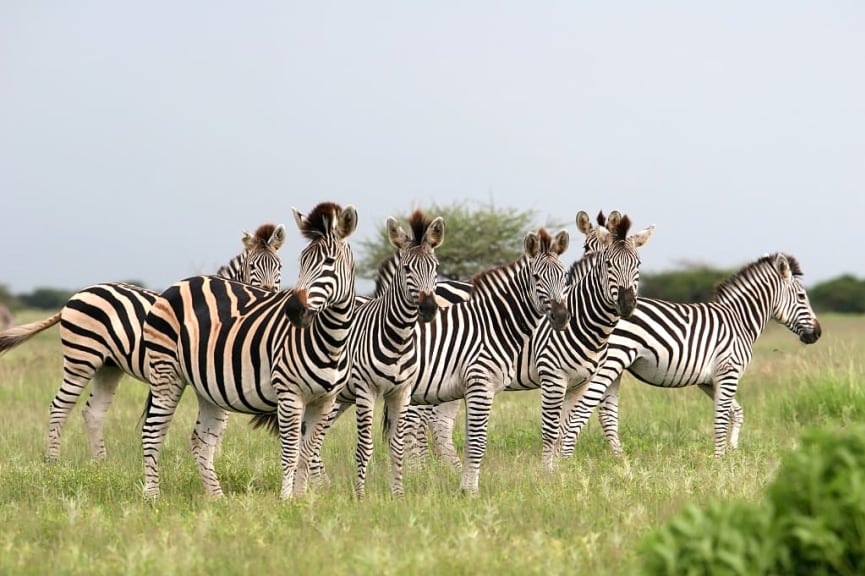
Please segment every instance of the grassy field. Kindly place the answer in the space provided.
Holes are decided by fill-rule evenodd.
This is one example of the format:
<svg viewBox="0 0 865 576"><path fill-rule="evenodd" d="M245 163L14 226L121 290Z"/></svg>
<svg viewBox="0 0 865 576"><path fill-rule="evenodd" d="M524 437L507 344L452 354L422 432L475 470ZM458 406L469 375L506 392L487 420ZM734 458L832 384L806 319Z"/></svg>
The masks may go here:
<svg viewBox="0 0 865 576"><path fill-rule="evenodd" d="M124 378L106 423L108 459L100 464L90 460L79 406L66 426L60 464L43 464L47 408L61 381L61 348L56 327L0 358L0 574L268 574L280 572L295 574L639 574L640 558L635 550L643 535L691 501L756 500L786 451L794 449L801 429L865 420L865 317L823 317L824 339L807 348L781 326L772 325L758 342L754 360L738 391L746 415L740 450L719 461L712 459L711 403L698 389L658 390L625 377L620 397L621 435L626 454L621 460L611 457L594 417L581 439L576 456L550 475L540 473L539 394L507 392L496 399L491 420L489 448L482 466L479 497L471 499L459 495L459 475L435 459L406 473L406 497L394 500L388 493L388 456L378 440L367 483L367 500L353 499L354 417L341 418L327 438L323 455L333 483L315 489L302 501L284 503L278 500L280 477L277 439L249 428L246 417L233 416L216 466L228 497L218 501L206 499L187 445L195 415L195 397L187 392L170 430L161 463L163 496L155 506L143 501L139 422L147 386ZM38 319L43 314L23 314L18 321Z"/></svg>

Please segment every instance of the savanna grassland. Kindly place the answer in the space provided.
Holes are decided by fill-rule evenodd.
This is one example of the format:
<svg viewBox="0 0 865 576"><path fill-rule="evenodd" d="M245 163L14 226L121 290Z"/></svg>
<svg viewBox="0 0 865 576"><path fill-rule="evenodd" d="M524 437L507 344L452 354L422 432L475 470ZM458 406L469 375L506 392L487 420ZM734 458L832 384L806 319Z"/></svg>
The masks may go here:
<svg viewBox="0 0 865 576"><path fill-rule="evenodd" d="M56 327L0 358L0 573L7 574L563 574L639 574L641 561L636 547L645 534L689 503L716 500L756 501L786 452L795 449L801 430L814 426L838 426L865 420L865 317L823 317L824 337L808 347L780 326L772 324L757 343L754 360L736 396L746 411L740 450L720 460L712 459L711 401L696 389L670 390L653 389L626 376L620 393L621 435L626 455L619 460L610 455L595 418L580 439L576 456L547 476L540 472L539 393L502 393L494 403L487 454L482 466L479 498L460 496L458 473L434 459L406 473L406 497L395 500L389 494L388 457L378 437L364 501L354 500L354 417L340 419L326 439L323 455L332 484L315 488L302 501L279 502L280 475L277 438L248 426L248 418L233 414L216 466L227 496L216 502L205 497L187 442L195 417L195 398L188 390L171 427L161 461L162 497L155 506L143 500L139 424L147 386L124 378L105 426L108 456L104 462L91 462L79 406L66 425L60 463L43 463L48 406L61 381L61 348ZM42 314L19 314L19 321L36 320Z"/></svg>

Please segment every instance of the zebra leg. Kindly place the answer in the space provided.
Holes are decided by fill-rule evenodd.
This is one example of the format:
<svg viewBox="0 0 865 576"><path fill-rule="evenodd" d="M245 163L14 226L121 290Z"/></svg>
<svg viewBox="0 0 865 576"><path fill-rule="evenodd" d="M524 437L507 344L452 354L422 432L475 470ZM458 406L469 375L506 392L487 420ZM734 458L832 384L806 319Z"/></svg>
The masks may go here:
<svg viewBox="0 0 865 576"><path fill-rule="evenodd" d="M301 496L305 495L310 473L310 464L314 457L314 453L323 441L325 433L325 424L328 416L334 408L335 400L335 395L329 395L308 404L303 416L302 433L302 439L294 482L294 495Z"/></svg>
<svg viewBox="0 0 865 576"><path fill-rule="evenodd" d="M159 495L159 478L158 463L161 450L164 444L165 437L185 387L185 383L178 377L174 367L164 362L150 366L151 384L142 430L142 448L144 468L144 497L155 500Z"/></svg>
<svg viewBox="0 0 865 576"><path fill-rule="evenodd" d="M618 431L618 397L621 378L619 377L611 383L604 395L599 407L598 416L602 429L610 449L614 456L621 456L623 452Z"/></svg>
<svg viewBox="0 0 865 576"><path fill-rule="evenodd" d="M555 467L555 460L560 442L560 425L562 421L562 413L567 387L566 381L555 374L544 373L539 375L541 384L542 445L542 472L552 472Z"/></svg>
<svg viewBox="0 0 865 576"><path fill-rule="evenodd" d="M432 407L427 405L409 405L403 420L404 436L405 458L406 463L413 462L421 462L427 459L429 454L427 434Z"/></svg>
<svg viewBox="0 0 865 576"><path fill-rule="evenodd" d="M738 374L731 370L727 374L717 377L714 386L714 423L713 427L714 445L714 458L724 457L729 427L731 423L731 414L734 409L732 405L738 384Z"/></svg>
<svg viewBox="0 0 865 576"><path fill-rule="evenodd" d="M742 408L734 397L731 402L731 406L730 415L732 423L729 439L729 444L732 450L737 450L739 447L739 436L744 420L744 414Z"/></svg>
<svg viewBox="0 0 865 576"><path fill-rule="evenodd" d="M462 473L461 488L462 492L468 495L477 495L480 465L484 455L487 443L487 431L494 393L486 383L477 382L473 385L467 386L465 399L466 405L466 434L465 463Z"/></svg>
<svg viewBox="0 0 865 576"><path fill-rule="evenodd" d="M357 386L355 391L357 395L355 401L357 433L355 495L359 500L365 497L365 480L368 464L373 452L373 446L372 431L374 406L376 399L365 386Z"/></svg>
<svg viewBox="0 0 865 576"><path fill-rule="evenodd" d="M199 394L198 399L199 410L197 420L190 443L191 450L198 466L199 474L207 494L216 497L221 497L223 492L214 468L214 456L216 449L222 438L228 420L228 412L222 408L215 405Z"/></svg>
<svg viewBox="0 0 865 576"><path fill-rule="evenodd" d="M389 420L385 427L388 436L387 440L390 448L391 466L391 492L393 496L400 496L404 495L403 480L404 440L405 418L410 402L410 385L403 385L391 390L384 398L388 405L387 416Z"/></svg>
<svg viewBox="0 0 865 576"><path fill-rule="evenodd" d="M321 456L321 451L324 437L338 418L347 411L351 404L342 402L337 402L324 420L324 427L322 433L318 435L312 457L309 465L310 469L310 483L328 486L330 481Z"/></svg>
<svg viewBox="0 0 865 576"><path fill-rule="evenodd" d="M621 371L609 366L609 370L598 371L577 404L569 413L566 426L567 431L563 438L561 455L564 459L572 457L575 449L575 445L582 428L588 421L592 413L599 403L611 383L620 377Z"/></svg>
<svg viewBox="0 0 865 576"><path fill-rule="evenodd" d="M92 388L90 396L82 412L93 459L104 460L106 456L104 437L104 419L114 399L119 382L123 375L123 371L118 368L103 366L95 375L92 381Z"/></svg>
<svg viewBox="0 0 865 576"><path fill-rule="evenodd" d="M47 435L47 445L44 460L49 463L58 461L61 445L62 429L76 403L87 385L93 377L96 371L90 363L72 362L67 356L64 360L64 378L60 388L50 403L49 412L49 421Z"/></svg>
<svg viewBox="0 0 865 576"><path fill-rule="evenodd" d="M302 421L304 413L304 406L302 400L293 393L286 391L279 391L277 411L281 449L280 459L283 475L280 493L280 499L287 500L292 499L294 495L295 473L298 464L300 448Z"/></svg>
<svg viewBox="0 0 865 576"><path fill-rule="evenodd" d="M453 432L455 425L456 416L459 410L460 404L459 399L433 406L430 410L430 425L433 441L433 447L434 453L441 457L444 461L456 470L460 470L462 466L460 458L453 442Z"/></svg>

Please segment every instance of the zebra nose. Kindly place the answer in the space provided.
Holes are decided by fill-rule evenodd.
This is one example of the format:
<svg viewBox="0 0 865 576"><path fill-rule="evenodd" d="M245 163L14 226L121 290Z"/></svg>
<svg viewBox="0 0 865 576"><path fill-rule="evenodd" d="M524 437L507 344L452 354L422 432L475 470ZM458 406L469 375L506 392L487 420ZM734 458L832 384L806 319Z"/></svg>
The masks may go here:
<svg viewBox="0 0 865 576"><path fill-rule="evenodd" d="M812 329L804 332L800 335L800 340L802 343L809 344L815 343L822 335L822 329L820 323L815 318L814 324Z"/></svg>
<svg viewBox="0 0 865 576"><path fill-rule="evenodd" d="M570 319L570 312L563 302L559 301L552 301L550 304L550 312L549 317L552 327L556 330L563 330L567 325Z"/></svg>
<svg viewBox="0 0 865 576"><path fill-rule="evenodd" d="M426 292L420 292L419 295L418 309L419 313L419 319L423 322L428 322L433 319L438 311L438 305L433 294Z"/></svg>
<svg viewBox="0 0 865 576"><path fill-rule="evenodd" d="M311 324L314 314L309 308L307 302L305 290L300 290L292 293L285 305L285 312L290 322L296 326L302 328L306 328Z"/></svg>
<svg viewBox="0 0 865 576"><path fill-rule="evenodd" d="M633 312L636 306L636 291L632 288L626 288L620 285L618 293L617 304L619 315L624 318L629 317Z"/></svg>

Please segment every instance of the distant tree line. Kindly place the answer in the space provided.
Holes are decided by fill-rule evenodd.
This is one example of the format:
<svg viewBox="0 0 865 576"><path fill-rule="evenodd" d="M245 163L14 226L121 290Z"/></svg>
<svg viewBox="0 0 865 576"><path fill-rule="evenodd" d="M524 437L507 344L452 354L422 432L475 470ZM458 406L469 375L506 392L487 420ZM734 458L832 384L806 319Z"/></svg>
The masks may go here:
<svg viewBox="0 0 865 576"><path fill-rule="evenodd" d="M497 206L492 203L474 203L459 202L444 206L433 205L423 210L428 217L442 216L445 220L445 241L436 252L439 262L440 278L468 280L476 273L517 258L522 252L525 233L537 228L535 212ZM678 302L706 302L711 300L716 285L736 272L703 265L687 265L680 269L657 273L641 272L640 296ZM809 287L809 296L815 311L857 314L865 314L865 279L858 279L851 275L843 276ZM74 292L50 287L38 288L29 293L11 294L5 285L0 284L0 302L13 309L29 308L59 310ZM393 253L383 222L377 234L371 239L360 239L355 246L357 273L358 278L375 279L379 264ZM549 229L574 226L573 219L566 222L543 224ZM410 211L396 216L405 224L408 220ZM574 237L571 243L581 243L582 239ZM138 281L132 280L128 283L144 286Z"/></svg>

